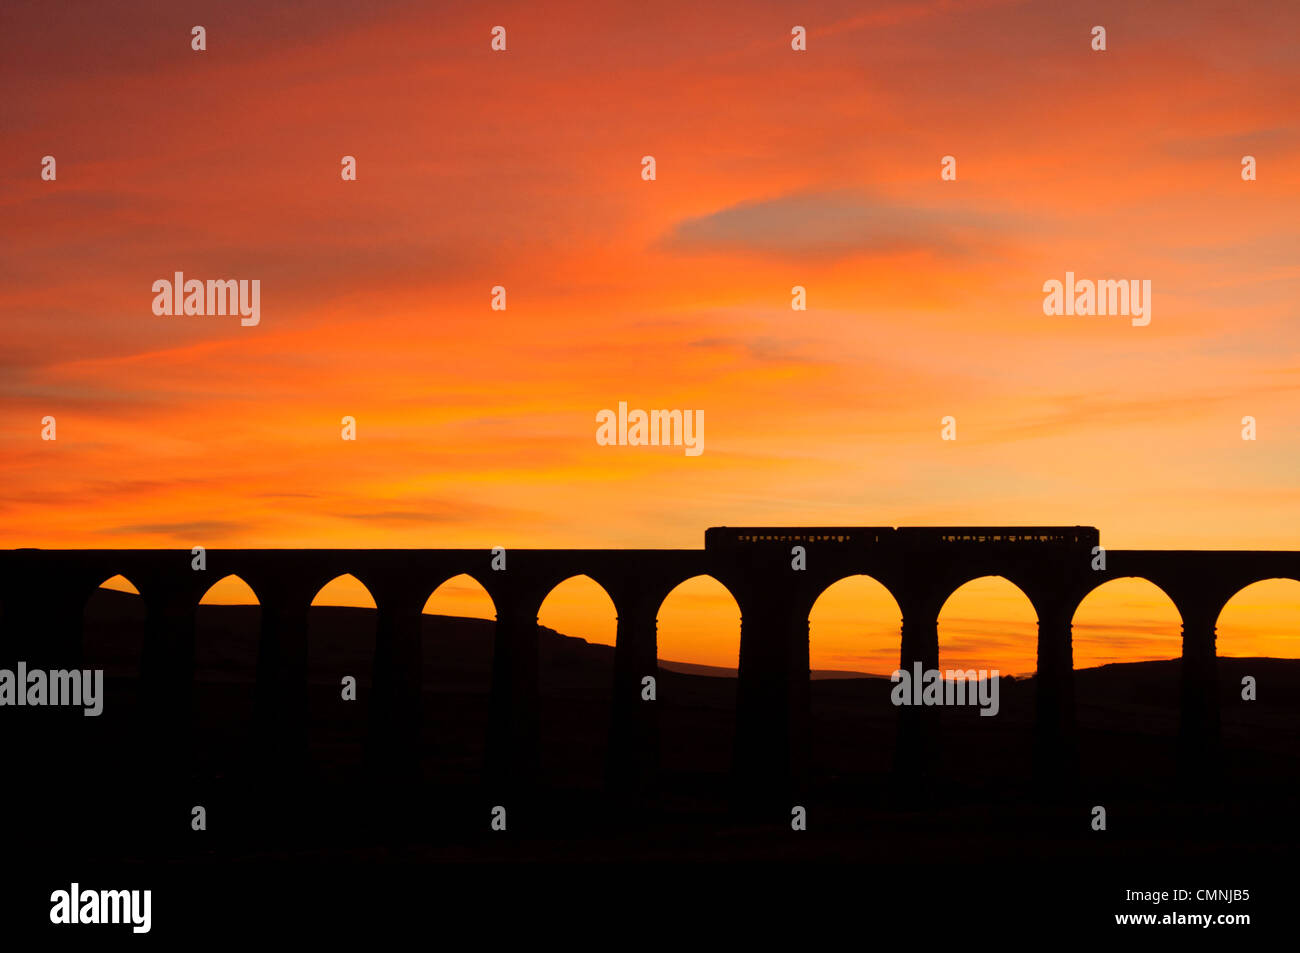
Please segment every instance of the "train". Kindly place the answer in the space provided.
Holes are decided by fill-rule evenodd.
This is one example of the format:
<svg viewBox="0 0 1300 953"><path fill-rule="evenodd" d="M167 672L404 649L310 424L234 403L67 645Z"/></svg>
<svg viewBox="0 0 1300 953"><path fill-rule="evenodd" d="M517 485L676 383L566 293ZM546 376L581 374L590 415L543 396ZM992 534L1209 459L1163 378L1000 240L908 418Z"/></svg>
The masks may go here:
<svg viewBox="0 0 1300 953"><path fill-rule="evenodd" d="M734 527L722 526L705 529L705 549L724 549L761 544L839 545L852 546L896 545L905 548L966 544L1021 545L1027 544L1090 547L1100 545L1098 528L1086 526L1032 526L900 527Z"/></svg>

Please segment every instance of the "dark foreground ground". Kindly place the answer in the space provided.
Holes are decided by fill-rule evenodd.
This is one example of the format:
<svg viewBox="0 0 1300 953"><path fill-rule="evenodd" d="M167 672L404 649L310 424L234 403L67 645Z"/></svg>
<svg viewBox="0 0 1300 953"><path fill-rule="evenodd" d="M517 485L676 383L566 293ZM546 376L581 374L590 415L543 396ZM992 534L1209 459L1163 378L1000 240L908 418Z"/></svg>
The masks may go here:
<svg viewBox="0 0 1300 953"><path fill-rule="evenodd" d="M110 681L105 715L79 721L65 753L78 765L79 790L42 791L42 780L15 763L3 772L8 889L0 898L0 915L16 929L47 925L51 892L76 880L88 887L153 889L154 937L285 930L418 927L471 917L480 930L515 928L558 918L579 930L615 913L628 937L703 917L726 937L782 923L855 923L865 937L885 930L917 935L1017 934L1046 927L1045 939L1098 930L1170 935L1271 929L1289 921L1299 843L1300 661L1221 659L1223 750L1221 769L1192 783L1176 772L1178 661L1121 665L1077 672L1079 779L1044 789L1031 776L1032 679L1003 682L999 717L980 718L973 709L943 711L940 742L926 779L904 783L892 771L897 716L886 679L814 680L812 779L795 804L738 814L728 775L734 726L735 679L660 671L663 762L659 796L635 807L610 803L602 789L613 650L542 631L542 780L537 791L506 805L507 830L494 832L482 775L492 624L429 616L425 641L422 780L397 788L373 781L363 763L373 615L364 610L312 609L311 776L272 783L249 763L257 607L201 607L199 616L195 742L160 779L150 771L134 711L141 618L134 598L101 590L87 611L86 664L106 668ZM1250 913L1252 925L1116 927L1116 913ZM1197 890L1249 891L1231 904L1198 899ZM342 702L338 686L344 674L358 677L359 700ZM1239 687L1245 674L1257 679L1259 700L1243 702ZM1167 891L1160 904L1128 899L1127 891ZM795 806L807 811L807 830L790 829ZM190 828L195 805L206 810L207 830ZM1092 829L1097 806L1106 811L1106 831Z"/></svg>

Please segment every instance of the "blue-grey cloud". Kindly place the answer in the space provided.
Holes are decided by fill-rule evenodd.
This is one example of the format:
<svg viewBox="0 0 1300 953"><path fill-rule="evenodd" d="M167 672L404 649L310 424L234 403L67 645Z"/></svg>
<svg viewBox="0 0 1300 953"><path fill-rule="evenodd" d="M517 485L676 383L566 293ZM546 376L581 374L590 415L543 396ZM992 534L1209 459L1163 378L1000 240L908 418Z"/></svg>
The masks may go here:
<svg viewBox="0 0 1300 953"><path fill-rule="evenodd" d="M784 340L766 335L748 337L737 335L735 336L713 336L695 339L688 342L688 346L694 348L732 350L742 352L752 359L763 362L780 362L821 365L829 362L813 358L804 353L805 343L797 340Z"/></svg>
<svg viewBox="0 0 1300 953"><path fill-rule="evenodd" d="M1177 158L1203 159L1208 158L1226 158L1236 163L1246 154L1271 155L1291 153L1300 143L1300 127L1281 127L1212 136L1189 136L1164 140L1162 147L1165 154Z"/></svg>
<svg viewBox="0 0 1300 953"><path fill-rule="evenodd" d="M998 241L1006 225L1002 216L947 206L933 208L892 203L854 192L793 195L741 203L678 223L662 243L666 249L684 252L713 252L783 256L845 257L926 251L945 256L962 256Z"/></svg>
<svg viewBox="0 0 1300 953"><path fill-rule="evenodd" d="M244 524L232 521L207 520L190 522L135 524L103 528L99 532L108 535L165 535L180 539L193 540L197 538L219 536L245 529Z"/></svg>
<svg viewBox="0 0 1300 953"><path fill-rule="evenodd" d="M493 519L504 522L534 515L526 511L520 511L456 500L421 502L416 505L420 508L367 511L347 511L339 513L340 517L361 522L394 526L429 524L455 525Z"/></svg>

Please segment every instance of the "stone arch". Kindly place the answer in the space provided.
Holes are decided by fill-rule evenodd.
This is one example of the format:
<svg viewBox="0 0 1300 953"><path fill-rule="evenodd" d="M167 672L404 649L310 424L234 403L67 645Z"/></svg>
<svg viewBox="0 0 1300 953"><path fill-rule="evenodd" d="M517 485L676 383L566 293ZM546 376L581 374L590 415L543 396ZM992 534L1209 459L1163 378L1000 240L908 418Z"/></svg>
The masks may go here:
<svg viewBox="0 0 1300 953"><path fill-rule="evenodd" d="M1122 575L1103 580L1086 591L1070 616L1079 767L1084 777L1113 779L1122 783L1143 783L1153 778L1170 779L1175 773L1182 705L1181 695L1184 617L1175 599L1156 581L1141 575Z"/></svg>
<svg viewBox="0 0 1300 953"><path fill-rule="evenodd" d="M552 621L575 628L579 625L591 625L582 616L581 611L575 612L579 604L593 597L604 600L612 614L610 624L591 630L597 644L611 646L615 645L617 608L612 596L605 586L586 573L573 573L552 586L543 597L539 605L538 621L542 621L542 611L550 602L552 612L561 607L555 604L557 597L566 596L565 589L574 594L569 596L562 608L566 611L566 615L553 617ZM585 594L574 591L576 586L589 590ZM551 627L563 632L563 628ZM589 642L593 640L584 636Z"/></svg>
<svg viewBox="0 0 1300 953"><path fill-rule="evenodd" d="M1006 574L991 572L966 578L948 591L935 616L938 666L945 703L951 687L952 701L929 709L936 728L941 770L968 783L1012 782L1025 783L1032 773L1039 627L1039 612L1026 586ZM948 672L963 674L948 679Z"/></svg>
<svg viewBox="0 0 1300 953"><path fill-rule="evenodd" d="M422 610L425 615L447 615L451 613L435 613L430 609L439 608L453 608L457 606L472 606L477 614L457 617L466 618L479 618L495 620L498 610L497 602L490 589L476 574L468 572L450 574L431 589ZM484 599L490 608L490 614L478 614Z"/></svg>
<svg viewBox="0 0 1300 953"><path fill-rule="evenodd" d="M126 577L120 574L107 577L89 593L82 609L81 665L83 669L102 672L102 713L94 718L82 719L86 756L89 760L88 769L111 771L133 770L139 766L129 762L132 757L144 757L141 740L144 736L145 694L142 678L148 619L148 609L137 585Z"/></svg>
<svg viewBox="0 0 1300 953"><path fill-rule="evenodd" d="M1216 654L1221 658L1300 658L1300 618L1294 607L1300 604L1300 579L1288 576L1277 576L1253 581L1236 589L1220 609L1215 621L1216 635ZM1279 624L1276 617L1281 611L1290 613L1289 621ZM1255 648L1247 648L1253 642Z"/></svg>
<svg viewBox="0 0 1300 953"><path fill-rule="evenodd" d="M261 605L261 600L252 586L236 572L230 572L221 577L206 589L200 597L198 605Z"/></svg>
<svg viewBox="0 0 1300 953"><path fill-rule="evenodd" d="M701 573L676 582L656 608L657 688L660 722L662 779L665 787L719 804L723 802L735 744L737 686L742 622L740 605L732 591L712 574Z"/></svg>
<svg viewBox="0 0 1300 953"><path fill-rule="evenodd" d="M739 666L739 640L740 604L732 590L710 573L699 573L676 582L661 599L655 613L658 636L658 655L660 660L686 665L733 669ZM694 603L696 611L715 610L728 600L735 609L737 620L735 648L705 647L705 654L699 655L699 662L693 658L674 659L665 654L665 641L663 637L665 607L674 599L688 599ZM695 650L689 642L671 639L668 651L685 652L690 656ZM701 634L703 626L690 626L695 635ZM725 594L727 600L720 599Z"/></svg>
<svg viewBox="0 0 1300 953"><path fill-rule="evenodd" d="M1260 579L1241 586L1226 600L1215 621L1216 666L1221 710L1221 737L1226 776L1249 779L1266 788L1270 782L1284 787L1289 781L1284 777L1294 760L1294 733L1278 729L1294 722L1294 702L1300 683L1300 581L1288 575Z"/></svg>
<svg viewBox="0 0 1300 953"><path fill-rule="evenodd" d="M604 785L612 700L615 643L617 634L617 609L609 591L589 575L576 573L555 584L546 594L538 607L538 637L539 735L543 783L555 790L597 791Z"/></svg>
<svg viewBox="0 0 1300 953"><path fill-rule="evenodd" d="M812 671L845 671L874 674L889 674L897 668L902 621L902 609L898 599L885 583L868 573L851 573L832 580L817 593L809 609L810 667ZM842 631L858 623L859 613L849 609L845 599L838 600L844 607L835 606L838 611L827 611L834 604L826 601L828 596L834 601L837 588L841 596L847 595L846 587L859 588L854 600L860 604L865 603L876 617L887 615L892 621L879 618L880 625L872 627L868 634L877 641L888 641L888 657L880 653L865 657L865 661L857 661L845 651L839 664L829 664L835 660L834 649L824 656L814 648L819 621ZM848 638L837 632L835 645L840 650L848 650L851 646ZM820 614L824 619L813 619Z"/></svg>
<svg viewBox="0 0 1300 953"><path fill-rule="evenodd" d="M421 610L421 760L423 776L438 787L464 789L479 782L485 766L498 609L496 600L480 578L468 572L444 577L430 592Z"/></svg>
<svg viewBox="0 0 1300 953"><path fill-rule="evenodd" d="M686 583L695 583L699 580L707 580L721 588L740 608L741 600L737 593L740 587L732 580L726 579L725 574L711 569L696 569L690 571L678 572L655 579L651 590L659 596L655 611L657 616L669 598L679 591Z"/></svg>
<svg viewBox="0 0 1300 953"><path fill-rule="evenodd" d="M1176 630L1162 639L1156 629L1161 623L1159 617L1172 609L1173 619L1163 623L1164 628L1175 625L1181 628L1184 620L1176 602L1162 586L1145 576L1134 575L1110 577L1088 588L1071 612L1072 652L1075 669L1123 661L1151 661L1181 657L1181 637ZM1087 610L1090 598L1096 608L1098 592L1119 593L1128 588L1129 611L1137 614L1119 618L1120 605L1107 613L1115 621L1089 620L1090 611L1080 620L1080 610ZM1155 647L1162 642L1166 647L1162 650ZM1114 647L1109 651L1105 648L1108 644Z"/></svg>
<svg viewBox="0 0 1300 953"><path fill-rule="evenodd" d="M335 575L316 590L311 601L311 606L325 606L365 608L374 609L376 605L374 597L369 587L353 573L345 572Z"/></svg>
<svg viewBox="0 0 1300 953"><path fill-rule="evenodd" d="M230 572L213 583L201 595L195 610L194 678L193 692L197 765L202 775L215 778L244 775L252 754L250 739L255 717L255 689L262 625L262 602L252 587L239 575Z"/></svg>
<svg viewBox="0 0 1300 953"><path fill-rule="evenodd" d="M896 597L883 582L865 572L843 575L820 589L807 614L808 670L808 767L814 784L868 776L882 776L889 771L894 758L896 713L890 701L891 682L886 678L868 676L887 676L898 668L903 611Z"/></svg>
<svg viewBox="0 0 1300 953"><path fill-rule="evenodd" d="M112 679L124 682L138 681L140 677L147 609L138 587L124 575L116 574L103 580L89 593L82 610L83 620L82 660L85 667L104 669L106 681Z"/></svg>
<svg viewBox="0 0 1300 953"><path fill-rule="evenodd" d="M943 599L936 614L939 637L939 665L941 669L998 669L1002 676L1029 676L1036 671L1038 610L1025 587L1003 574L988 573L966 579L952 588ZM979 616L954 615L962 610L960 603L973 596L985 605L992 615L1005 617L988 619L983 610ZM945 611L950 612L947 627L944 619Z"/></svg>
<svg viewBox="0 0 1300 953"><path fill-rule="evenodd" d="M368 586L352 573L340 573L318 588L311 600L308 617L306 677L309 752L313 770L321 777L335 780L351 776L363 763L371 701L377 626L376 602ZM354 679L355 700L344 699L344 678Z"/></svg>
<svg viewBox="0 0 1300 953"><path fill-rule="evenodd" d="M118 573L110 576L102 580L95 588L113 591L120 591L135 595L141 595L138 586L123 574Z"/></svg>

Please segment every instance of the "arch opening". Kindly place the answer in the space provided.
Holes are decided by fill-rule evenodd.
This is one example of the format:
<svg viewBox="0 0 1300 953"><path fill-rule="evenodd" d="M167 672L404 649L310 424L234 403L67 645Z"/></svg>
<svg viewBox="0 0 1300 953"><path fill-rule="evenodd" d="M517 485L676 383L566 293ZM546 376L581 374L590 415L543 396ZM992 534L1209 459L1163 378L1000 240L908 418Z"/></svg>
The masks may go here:
<svg viewBox="0 0 1300 953"><path fill-rule="evenodd" d="M729 590L713 576L701 574L682 581L671 590L661 603L657 612L657 650L660 668L721 677L735 677L739 664L741 618L739 606Z"/></svg>
<svg viewBox="0 0 1300 953"><path fill-rule="evenodd" d="M896 738L894 709L890 701L891 682L888 677L898 667L902 612L892 593L877 580L861 573L837 580L820 593L810 610L808 619L809 685L809 766L814 783L829 779L839 784L845 779L868 775L885 775L892 765Z"/></svg>
<svg viewBox="0 0 1300 953"><path fill-rule="evenodd" d="M123 768L123 758L142 757L142 746L135 742L142 730L142 672L147 614L146 607L137 587L125 576L115 575L103 581L89 596L82 612L81 666L85 669L103 671L101 714L93 718L82 719L86 759L99 770L115 773Z"/></svg>
<svg viewBox="0 0 1300 953"><path fill-rule="evenodd" d="M1250 584L1237 591L1223 607L1216 622L1216 654L1221 658L1259 658L1300 659L1300 581L1288 578L1271 578Z"/></svg>
<svg viewBox="0 0 1300 953"><path fill-rule="evenodd" d="M478 581L465 573L445 580L431 592L423 608L421 632L422 769L425 778L438 787L467 788L482 778L486 752L497 609L490 595Z"/></svg>
<svg viewBox="0 0 1300 953"><path fill-rule="evenodd" d="M1038 615L1026 592L1002 575L988 575L969 580L949 594L937 616L938 667L944 678L943 694L963 703L937 706L942 770L952 776L986 782L1003 778L1025 783L1031 775L1038 643ZM961 686L964 699L956 691Z"/></svg>
<svg viewBox="0 0 1300 953"><path fill-rule="evenodd" d="M544 599L538 613L538 632L541 759L544 780L551 789L595 791L603 788L605 761L609 738L617 616L615 605L604 588L586 575L576 575L557 584Z"/></svg>
<svg viewBox="0 0 1300 953"><path fill-rule="evenodd" d="M1217 678L1225 771L1233 778L1254 780L1263 789L1285 789L1297 742L1295 734L1282 726L1296 725L1297 700L1300 696L1300 581L1288 578L1270 578L1247 585L1234 594L1223 607L1216 622Z"/></svg>
<svg viewBox="0 0 1300 953"><path fill-rule="evenodd" d="M313 770L324 779L351 779L362 765L369 716L377 623L376 602L367 587L352 574L342 574L329 581L316 592L308 612L307 655L307 677L308 739Z"/></svg>
<svg viewBox="0 0 1300 953"><path fill-rule="evenodd" d="M1174 603L1164 591L1148 580L1137 577L1120 577L1106 582L1090 591L1076 608L1072 620L1072 650L1074 669L1082 669L1122 662L1146 662L1181 658L1182 651L1182 619Z"/></svg>
<svg viewBox="0 0 1300 953"><path fill-rule="evenodd" d="M809 649L809 668L814 680L846 676L889 675L898 667L902 612L895 598L883 584L868 575L856 574L836 581L821 592L809 613L810 642Z"/></svg>
<svg viewBox="0 0 1300 953"><path fill-rule="evenodd" d="M989 575L967 581L948 596L938 615L939 664L941 669L950 669L998 671L1003 678L1032 676L1037 670L1038 619L1036 610L1024 591L1003 576Z"/></svg>
<svg viewBox="0 0 1300 953"><path fill-rule="evenodd" d="M1170 597L1151 581L1138 577L1122 577L1107 581L1089 592L1076 608L1072 621L1074 685L1080 768L1087 776L1112 779L1125 784L1139 784L1152 779L1169 779L1175 775L1180 712L1182 617Z"/></svg>
<svg viewBox="0 0 1300 953"><path fill-rule="evenodd" d="M137 587L123 575L115 575L105 580L91 593L83 610L83 666L89 668L103 668L106 683L113 682L119 710L134 707L141 670L146 609Z"/></svg>
<svg viewBox="0 0 1300 953"><path fill-rule="evenodd" d="M657 611L657 698L660 705L661 773L665 789L713 805L725 798L725 783L732 765L736 718L736 693L741 637L741 616L739 606L730 592L713 576L701 575L682 581L665 598Z"/></svg>
<svg viewBox="0 0 1300 953"><path fill-rule="evenodd" d="M261 632L261 608L259 599L250 586L237 574L229 574L214 582L201 597L195 612L194 695L196 766L201 776L212 778L243 775L248 768L251 751L257 666Z"/></svg>

